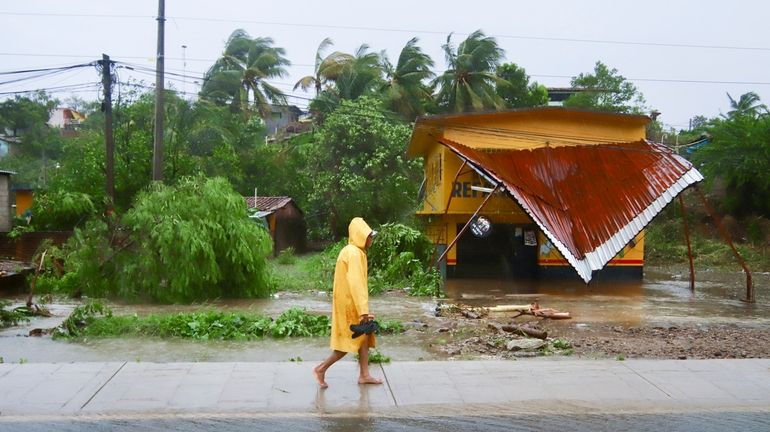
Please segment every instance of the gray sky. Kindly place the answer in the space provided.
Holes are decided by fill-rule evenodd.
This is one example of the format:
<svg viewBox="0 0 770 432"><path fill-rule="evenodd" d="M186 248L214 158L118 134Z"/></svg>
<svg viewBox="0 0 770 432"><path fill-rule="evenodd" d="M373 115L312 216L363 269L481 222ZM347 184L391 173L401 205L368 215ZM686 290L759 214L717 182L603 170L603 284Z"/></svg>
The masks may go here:
<svg viewBox="0 0 770 432"><path fill-rule="evenodd" d="M421 47L435 60L437 72L446 68L441 46L451 31L456 45L469 33L478 29L495 38L505 51L505 60L524 67L531 78L547 86L568 86L570 77L591 70L599 59L633 82L644 95L649 106L662 112L661 121L676 128L686 128L690 118L696 115L716 116L729 110L728 92L734 97L753 90L770 105L770 36L766 22L770 15L770 2L759 0L680 0L632 2L619 0L459 1L316 1L166 0L166 71L191 76L167 81L167 85L190 93L199 90L195 83L221 53L228 35L241 27L253 37L271 36L291 61L288 77L273 81L284 91L308 99L313 94L290 91L299 78L312 72L315 52L322 38L332 37L336 50L352 52L364 42L375 52L385 50L394 62L407 40L417 35ZM158 0L72 0L67 2L47 0L5 1L0 4L0 72L84 63L101 58L102 53L110 54L111 59L155 69ZM90 83L95 85L77 90L76 96L90 100L99 96L97 71L89 67L52 76L0 85L0 93ZM154 85L154 75L119 69L120 81L137 78ZM289 98L290 103L305 108L307 99ZM0 75L0 84L20 76ZM51 93L65 100L69 91Z"/></svg>

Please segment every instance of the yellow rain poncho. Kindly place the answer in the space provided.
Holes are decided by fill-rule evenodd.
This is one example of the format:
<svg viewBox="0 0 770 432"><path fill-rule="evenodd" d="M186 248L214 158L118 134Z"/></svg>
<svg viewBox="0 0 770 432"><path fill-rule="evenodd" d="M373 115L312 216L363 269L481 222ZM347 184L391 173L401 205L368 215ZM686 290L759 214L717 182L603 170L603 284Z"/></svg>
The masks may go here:
<svg viewBox="0 0 770 432"><path fill-rule="evenodd" d="M341 251L337 259L334 278L331 335L330 349L345 352L357 352L368 336L369 347L375 347L375 334L365 335L353 339L349 325L360 323L361 315L369 314L368 301L368 271L366 251L365 251L367 239L372 230L361 217L355 217L349 225L349 243Z"/></svg>

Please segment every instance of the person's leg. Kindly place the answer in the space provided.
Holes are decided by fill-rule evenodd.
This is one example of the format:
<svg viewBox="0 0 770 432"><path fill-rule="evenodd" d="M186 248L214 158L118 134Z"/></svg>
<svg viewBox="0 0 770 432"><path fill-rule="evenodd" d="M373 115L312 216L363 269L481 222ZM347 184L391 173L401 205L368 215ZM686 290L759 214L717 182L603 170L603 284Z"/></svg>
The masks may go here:
<svg viewBox="0 0 770 432"><path fill-rule="evenodd" d="M347 354L346 352L334 350L330 356L320 364L314 368L314 373L317 381L320 387L325 388L329 386L325 381L325 373L328 368L342 358Z"/></svg>
<svg viewBox="0 0 770 432"><path fill-rule="evenodd" d="M359 363L360 373L358 381L359 384L382 384L382 381L371 376L369 370L369 336L364 336L364 341L359 349Z"/></svg>

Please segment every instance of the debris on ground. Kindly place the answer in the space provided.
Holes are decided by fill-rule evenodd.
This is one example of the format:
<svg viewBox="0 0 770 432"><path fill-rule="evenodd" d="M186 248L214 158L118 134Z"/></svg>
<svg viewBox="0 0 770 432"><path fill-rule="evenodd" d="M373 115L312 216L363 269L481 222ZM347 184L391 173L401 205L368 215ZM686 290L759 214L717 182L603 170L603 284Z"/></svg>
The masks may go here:
<svg viewBox="0 0 770 432"><path fill-rule="evenodd" d="M538 302L536 301L529 305L500 305L488 308L488 312L515 312L518 314L513 316L513 318L523 315L531 315L537 317L553 319L570 319L571 317L570 312L563 312L550 308L541 308Z"/></svg>

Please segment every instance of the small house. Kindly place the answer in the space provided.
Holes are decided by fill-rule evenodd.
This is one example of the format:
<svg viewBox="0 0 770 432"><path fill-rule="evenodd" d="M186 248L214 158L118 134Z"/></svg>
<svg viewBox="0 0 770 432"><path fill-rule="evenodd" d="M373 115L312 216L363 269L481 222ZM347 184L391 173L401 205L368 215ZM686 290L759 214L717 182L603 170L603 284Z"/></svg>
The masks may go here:
<svg viewBox="0 0 770 432"><path fill-rule="evenodd" d="M641 278L644 261L644 228L663 208L688 186L702 180L702 175L686 160L664 146L645 140L648 116L595 112L557 107L545 107L502 112L457 114L420 117L416 122L408 150L408 156L423 158L425 177L422 207L416 212L436 247L443 275L450 278L471 277L504 278L577 275L586 283L599 273L616 277Z"/></svg>
<svg viewBox="0 0 770 432"><path fill-rule="evenodd" d="M283 196L276 197L262 196L249 196L244 198L248 208L254 211L254 217L265 220L268 229L273 240L273 251L276 257L281 251L291 247L299 254L306 250L307 230L303 212L292 198Z"/></svg>

